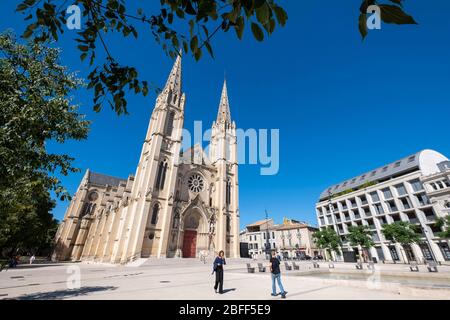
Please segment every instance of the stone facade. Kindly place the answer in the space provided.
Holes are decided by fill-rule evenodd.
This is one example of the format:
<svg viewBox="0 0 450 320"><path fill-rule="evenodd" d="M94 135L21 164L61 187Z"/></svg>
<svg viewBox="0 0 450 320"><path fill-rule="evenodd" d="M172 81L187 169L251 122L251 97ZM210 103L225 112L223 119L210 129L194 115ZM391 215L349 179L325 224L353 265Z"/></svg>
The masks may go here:
<svg viewBox="0 0 450 320"><path fill-rule="evenodd" d="M285 218L282 224L275 224L272 219L258 221L252 224L246 226L245 230L241 231L240 238L242 243L247 243L250 257L264 257L267 245L269 243L270 250L274 250L281 256L288 258L303 258L306 256L314 257L320 255L321 251L316 245L312 237L317 228L311 226L305 223L290 219Z"/></svg>
<svg viewBox="0 0 450 320"><path fill-rule="evenodd" d="M74 260L125 263L141 258L154 257L196 257L202 252L211 254L223 249L228 257L239 257L239 220L238 177L236 124L231 120L226 81L223 86L217 118L213 124L208 157L199 144L181 152L182 132L186 99L182 89L182 73L181 56L178 56L163 91L157 97L135 175L124 179L112 177L87 171L67 210L56 236L56 248L53 256L54 260Z"/></svg>

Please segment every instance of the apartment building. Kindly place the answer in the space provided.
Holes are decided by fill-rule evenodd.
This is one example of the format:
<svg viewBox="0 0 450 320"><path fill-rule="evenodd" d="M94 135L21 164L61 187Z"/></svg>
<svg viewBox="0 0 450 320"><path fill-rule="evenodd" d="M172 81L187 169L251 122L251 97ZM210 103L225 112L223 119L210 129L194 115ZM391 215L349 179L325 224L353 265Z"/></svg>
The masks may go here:
<svg viewBox="0 0 450 320"><path fill-rule="evenodd" d="M350 226L365 225L370 228L375 245L370 251L371 258L377 261L394 261L405 262L409 260L425 261L423 260L450 261L449 240L441 239L436 234L442 230L436 225L436 219L448 215L450 211L450 160L443 155L433 150L424 150L417 153L331 186L322 192L316 206L317 219L320 228L332 227L341 236L343 243L341 255L332 254L336 260L355 261L358 254L358 248L352 248L346 240L346 235ZM417 230L421 237L420 243L403 246L386 240L381 232L383 225L393 223L399 221L407 221L418 226Z"/></svg>

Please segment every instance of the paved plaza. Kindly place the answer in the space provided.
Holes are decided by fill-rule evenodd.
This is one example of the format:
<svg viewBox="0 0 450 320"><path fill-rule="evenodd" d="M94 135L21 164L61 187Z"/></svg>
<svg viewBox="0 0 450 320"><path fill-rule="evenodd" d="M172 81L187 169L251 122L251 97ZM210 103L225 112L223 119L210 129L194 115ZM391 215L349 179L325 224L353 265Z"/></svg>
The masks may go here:
<svg viewBox="0 0 450 320"><path fill-rule="evenodd" d="M171 299L191 299L196 300L233 299L277 300L282 298L271 296L271 285L270 272L260 273L257 268L254 274L247 273L246 262L256 266L256 261L241 259L229 260L225 270L225 295L216 294L213 289L214 277L211 273L211 257L204 263L196 259L154 259L138 261L130 265L123 266L100 264L71 263L24 265L18 268L0 272L0 299ZM366 281L338 280L329 280L306 276L299 276L299 271L287 271L283 269L283 284L288 293L287 299L303 300L316 299L369 299L373 300L386 299L450 299L450 288L431 286L425 289L414 286L403 287L397 284L378 286ZM447 280L450 287L450 266L441 266L436 274L427 273L425 266L421 266L421 271L413 276L418 279L430 279L430 283ZM379 265L375 268L383 274L406 276L411 274L407 265ZM73 269L79 266L81 283L80 289L68 289L67 280L71 275L66 272ZM354 264L335 264L334 272L362 273L370 271L355 271ZM300 262L300 273L318 272L310 262ZM320 272L328 272L328 263L321 262Z"/></svg>

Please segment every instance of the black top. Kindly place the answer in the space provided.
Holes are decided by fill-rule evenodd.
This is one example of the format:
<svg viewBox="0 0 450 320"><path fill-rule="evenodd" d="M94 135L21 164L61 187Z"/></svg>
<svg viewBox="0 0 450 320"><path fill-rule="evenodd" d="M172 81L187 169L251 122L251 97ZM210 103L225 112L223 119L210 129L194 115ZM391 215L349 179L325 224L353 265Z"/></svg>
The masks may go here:
<svg viewBox="0 0 450 320"><path fill-rule="evenodd" d="M275 274L279 274L280 272L280 262L276 257L272 257L270 260L272 273Z"/></svg>

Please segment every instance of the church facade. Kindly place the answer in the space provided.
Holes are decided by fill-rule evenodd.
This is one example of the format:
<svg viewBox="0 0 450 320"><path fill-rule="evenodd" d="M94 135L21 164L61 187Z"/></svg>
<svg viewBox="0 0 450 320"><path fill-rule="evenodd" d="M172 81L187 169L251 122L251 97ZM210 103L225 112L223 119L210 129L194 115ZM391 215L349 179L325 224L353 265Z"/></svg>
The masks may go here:
<svg viewBox="0 0 450 320"><path fill-rule="evenodd" d="M97 173L87 170L67 210L56 235L56 244L53 260L90 261L112 263L126 263L142 258L154 257L161 258L193 258L203 254L213 254L223 249L227 257L239 257L239 197L236 126L231 119L226 83L224 82L217 117L213 124L208 156L199 144L187 150L181 150L186 95L182 90L182 63L180 55L176 60L164 88L156 100L135 174L123 179Z"/></svg>

